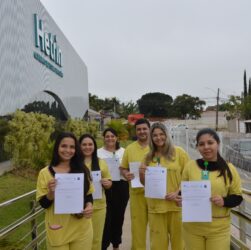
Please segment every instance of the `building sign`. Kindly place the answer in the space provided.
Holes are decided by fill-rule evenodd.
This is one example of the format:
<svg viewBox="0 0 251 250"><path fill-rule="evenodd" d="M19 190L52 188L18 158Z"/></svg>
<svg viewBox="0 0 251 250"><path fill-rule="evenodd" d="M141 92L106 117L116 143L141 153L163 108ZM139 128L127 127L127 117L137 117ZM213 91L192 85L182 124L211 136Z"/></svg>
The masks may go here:
<svg viewBox="0 0 251 250"><path fill-rule="evenodd" d="M60 48L57 43L56 35L52 35L52 34L47 32L44 30L43 21L38 18L37 14L34 14L34 18L35 38L35 46L40 49L41 52L48 58L58 66L62 69L62 52ZM60 76L60 77L64 77L62 71L56 68L53 64L48 61L40 54L36 52L33 53L35 59L46 66L49 69Z"/></svg>

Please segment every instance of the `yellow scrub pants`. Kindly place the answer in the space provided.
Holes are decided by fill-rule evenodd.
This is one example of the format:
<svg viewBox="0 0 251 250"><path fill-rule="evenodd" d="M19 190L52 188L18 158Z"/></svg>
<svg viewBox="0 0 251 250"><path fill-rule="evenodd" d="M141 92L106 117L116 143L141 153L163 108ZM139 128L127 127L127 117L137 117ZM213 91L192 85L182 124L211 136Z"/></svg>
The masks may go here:
<svg viewBox="0 0 251 250"><path fill-rule="evenodd" d="M92 250L101 250L102 240L104 227L106 212L106 208L101 208L103 209L94 209L92 217L93 233L93 235ZM89 248L85 248L83 249L87 249Z"/></svg>
<svg viewBox="0 0 251 250"><path fill-rule="evenodd" d="M150 213L148 214L149 218L150 234L150 240L151 250L155 250L168 249L169 243L169 238L171 243L171 248L174 250L182 250L184 249L184 245L182 237L182 229L181 212L177 211L169 211L171 212L161 213ZM196 249L199 250L201 249Z"/></svg>
<svg viewBox="0 0 251 250"><path fill-rule="evenodd" d="M85 249L87 250L91 250L92 246L93 234L93 229L91 224L90 222L90 226L86 227L86 231L80 236L83 236L78 238L80 239L76 239L66 244L59 246L51 246L47 239L47 250L81 250ZM90 220L92 219L88 219L86 220Z"/></svg>
<svg viewBox="0 0 251 250"><path fill-rule="evenodd" d="M132 244L131 250L146 250L146 237L148 218L147 203L145 198L144 196L144 192L138 194L130 193L130 203L131 223Z"/></svg>
<svg viewBox="0 0 251 250"><path fill-rule="evenodd" d="M230 250L230 218L228 217L224 218L213 219L213 221L208 223L183 223L183 235L185 243L186 250L214 250L218 249L223 250Z"/></svg>

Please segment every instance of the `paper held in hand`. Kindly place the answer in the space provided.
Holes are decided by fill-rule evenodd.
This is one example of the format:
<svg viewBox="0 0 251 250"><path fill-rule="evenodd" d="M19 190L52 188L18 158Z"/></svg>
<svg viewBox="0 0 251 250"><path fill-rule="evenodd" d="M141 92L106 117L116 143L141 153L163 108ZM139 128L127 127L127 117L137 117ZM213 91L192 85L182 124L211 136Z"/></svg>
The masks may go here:
<svg viewBox="0 0 251 250"><path fill-rule="evenodd" d="M119 166L120 168L120 163L118 158L112 157L114 158L106 158L104 159L106 162L109 168L110 173L112 177L112 181L120 181L120 171Z"/></svg>
<svg viewBox="0 0 251 250"><path fill-rule="evenodd" d="M164 199L167 191L167 169L163 167L158 167L147 167L145 173L145 197L149 198Z"/></svg>
<svg viewBox="0 0 251 250"><path fill-rule="evenodd" d="M102 199L102 192L101 175L101 171L92 171L91 173L95 191L94 192L92 195L94 200L98 199Z"/></svg>
<svg viewBox="0 0 251 250"><path fill-rule="evenodd" d="M76 174L70 173L66 173L62 174L56 173L55 178L57 182L55 190L55 205L54 210L55 214L65 214L80 213L83 211L84 207L84 174L82 173Z"/></svg>
<svg viewBox="0 0 251 250"><path fill-rule="evenodd" d="M131 187L134 188L138 188L145 187L141 184L139 176L139 168L141 164L141 162L130 162L129 164L130 170L130 172L134 174L134 177L131 181Z"/></svg>
<svg viewBox="0 0 251 250"><path fill-rule="evenodd" d="M182 201L182 221L185 222L211 222L212 220L212 208L210 199L211 195L211 185L210 181L184 181L181 183Z"/></svg>

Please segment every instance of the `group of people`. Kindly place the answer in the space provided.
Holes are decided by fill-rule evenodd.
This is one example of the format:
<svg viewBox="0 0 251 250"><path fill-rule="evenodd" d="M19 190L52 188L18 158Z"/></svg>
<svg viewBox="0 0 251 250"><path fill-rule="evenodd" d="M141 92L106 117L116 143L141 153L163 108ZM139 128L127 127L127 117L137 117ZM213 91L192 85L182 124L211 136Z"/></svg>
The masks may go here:
<svg viewBox="0 0 251 250"><path fill-rule="evenodd" d="M59 135L55 142L52 159L49 165L41 170L38 177L37 186L37 199L42 207L46 209L45 217L45 221L47 237L47 249L55 249L62 250L67 249L106 250L111 243L114 249L118 249L120 243L121 245L122 229L124 219L124 215L129 197L129 186L127 181L121 175L121 179L113 181L109 169L108 163L105 159L114 159L118 169L124 153L124 148L120 147L118 140L117 132L113 128L108 128L103 131L104 146L98 150L97 144L93 136L89 134L84 134L77 140L73 133L64 132ZM54 205L55 189L57 182L55 178L55 173L84 173L84 198L83 211L78 214L56 214ZM92 180L92 173L99 170L101 174L102 198L97 199L93 199L94 187Z"/></svg>
<svg viewBox="0 0 251 250"><path fill-rule="evenodd" d="M55 143L52 159L50 165L40 171L37 184L37 200L46 210L45 220L47 236L47 249L67 250L105 250L111 243L114 249L118 249L121 242L124 215L128 200L130 196L131 232L131 250L146 250L146 237L148 224L150 231L150 250L167 250L170 243L173 250L185 249L192 250L230 249L230 212L231 208L239 205L242 201L240 178L236 169L231 163L225 161L219 153L220 139L214 130L207 128L199 131L196 138L197 146L202 158L192 161L186 151L179 147L174 145L166 127L162 123L156 122L151 127L148 120L143 118L136 121L135 128L137 139L124 149L119 146L117 134L115 130L108 128L103 132L104 146L98 150L95 139L89 133L81 136L78 142L73 134L65 132L58 137ZM182 204L181 181L199 181L206 179L211 182L211 190L212 222L182 222L181 216ZM54 177L56 173L84 173L84 198L83 211L78 214L54 214L54 204L55 188L57 183ZM145 174L148 167L160 166L166 169L167 177L166 194L163 199L145 197L144 187L132 188L131 181L138 176L132 170L136 165L141 183L145 185ZM101 171L101 182L103 189L102 199L93 199L92 195L94 188L91 175L92 171ZM109 168L120 166L121 173L120 180L112 180ZM118 165L109 166L107 159L113 159Z"/></svg>

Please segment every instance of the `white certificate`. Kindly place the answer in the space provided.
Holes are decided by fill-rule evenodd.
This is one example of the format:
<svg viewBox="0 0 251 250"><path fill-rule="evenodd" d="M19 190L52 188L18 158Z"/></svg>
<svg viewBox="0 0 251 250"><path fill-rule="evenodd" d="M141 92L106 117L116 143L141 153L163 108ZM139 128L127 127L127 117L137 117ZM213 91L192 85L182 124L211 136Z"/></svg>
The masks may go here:
<svg viewBox="0 0 251 250"><path fill-rule="evenodd" d="M211 222L212 220L212 210L210 198L211 196L211 185L210 181L206 180L202 181L184 181L181 183L182 201L182 221L185 222Z"/></svg>
<svg viewBox="0 0 251 250"><path fill-rule="evenodd" d="M129 163L130 171L130 172L134 174L134 178L131 181L131 186L132 188L136 188L145 187L141 184L140 180L139 175L139 168L141 164L141 162L131 162Z"/></svg>
<svg viewBox="0 0 251 250"><path fill-rule="evenodd" d="M102 192L101 175L101 171L93 171L91 172L94 186L95 191L94 192L92 195L94 200L97 199L102 199Z"/></svg>
<svg viewBox="0 0 251 250"><path fill-rule="evenodd" d="M165 199L167 184L167 169L163 167L158 167L147 167L145 173L145 197L150 198Z"/></svg>
<svg viewBox="0 0 251 250"><path fill-rule="evenodd" d="M106 158L104 159L106 162L109 168L110 173L112 177L112 181L120 181L120 168L119 170L120 165L119 158L114 157L112 158Z"/></svg>
<svg viewBox="0 0 251 250"><path fill-rule="evenodd" d="M54 210L55 214L64 214L79 213L83 211L84 205L84 174L82 173L76 174L70 173L66 173L62 174L56 173L55 178L57 182L55 190L55 205Z"/></svg>

